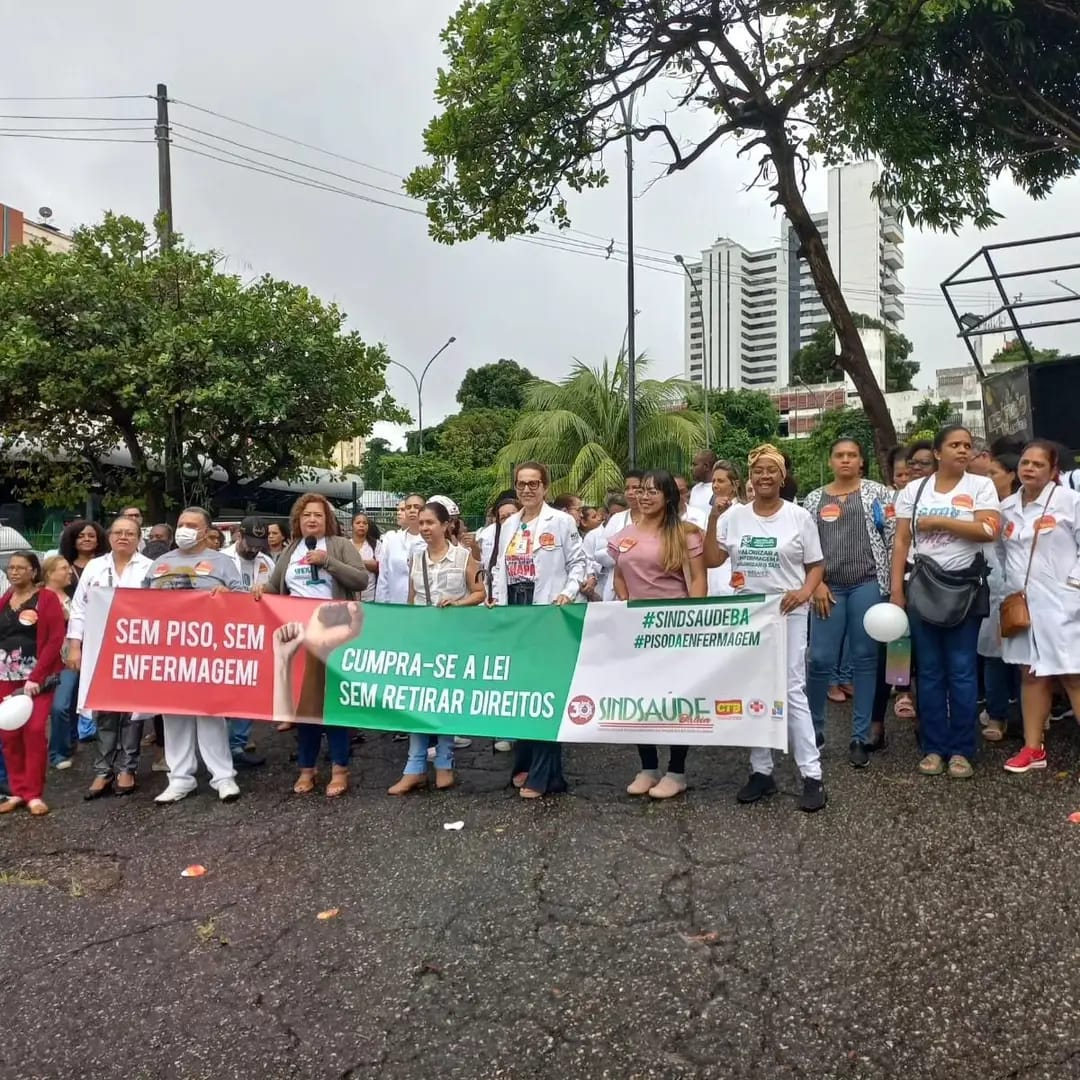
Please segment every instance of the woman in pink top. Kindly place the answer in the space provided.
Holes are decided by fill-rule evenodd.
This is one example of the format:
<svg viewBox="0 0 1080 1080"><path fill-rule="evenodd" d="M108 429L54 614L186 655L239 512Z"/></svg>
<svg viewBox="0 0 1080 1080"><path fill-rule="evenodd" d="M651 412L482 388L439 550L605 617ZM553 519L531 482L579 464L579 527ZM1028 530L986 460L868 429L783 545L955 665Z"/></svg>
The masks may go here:
<svg viewBox="0 0 1080 1080"><path fill-rule="evenodd" d="M673 476L662 469L645 472L638 495L639 519L609 539L608 550L614 562L614 591L619 600L702 598L707 595L707 577L703 553L705 538L697 526L680 520L680 497ZM626 790L630 795L646 795L659 799L671 798L686 790L685 763L688 746L670 746L668 771L661 778L657 746L638 745L642 769Z"/></svg>

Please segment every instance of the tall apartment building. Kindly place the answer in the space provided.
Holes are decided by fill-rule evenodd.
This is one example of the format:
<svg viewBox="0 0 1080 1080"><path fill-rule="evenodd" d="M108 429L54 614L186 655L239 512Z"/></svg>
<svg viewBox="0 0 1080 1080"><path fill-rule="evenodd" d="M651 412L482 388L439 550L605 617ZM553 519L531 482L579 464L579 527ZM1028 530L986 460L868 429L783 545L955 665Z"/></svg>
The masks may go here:
<svg viewBox="0 0 1080 1080"><path fill-rule="evenodd" d="M684 285L685 337L684 373L687 380L716 389L767 389L789 385L791 359L828 318L805 261L798 258L799 242L788 225L781 245L755 252L728 238L718 239L695 264L687 263L690 279ZM896 214L879 203L871 193L880 173L876 163L867 162L830 170L828 178L828 211L814 215L850 309L897 327L904 317L903 287L896 272L903 267L903 232ZM871 365L880 381L884 382L884 341L881 332L867 331L863 335Z"/></svg>
<svg viewBox="0 0 1080 1080"><path fill-rule="evenodd" d="M366 448L366 440L362 436L336 443L331 455L335 468L341 471L348 471L356 469L362 464Z"/></svg>

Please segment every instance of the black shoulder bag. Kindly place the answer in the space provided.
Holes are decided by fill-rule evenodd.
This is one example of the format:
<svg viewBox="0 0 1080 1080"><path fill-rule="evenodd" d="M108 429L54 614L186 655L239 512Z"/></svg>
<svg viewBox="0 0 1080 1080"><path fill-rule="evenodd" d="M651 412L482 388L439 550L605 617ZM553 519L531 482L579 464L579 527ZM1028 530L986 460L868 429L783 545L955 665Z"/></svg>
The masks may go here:
<svg viewBox="0 0 1080 1080"><path fill-rule="evenodd" d="M944 629L954 628L970 617L987 617L989 613L989 565L980 551L971 566L958 571L944 571L931 557L919 554L917 542L917 507L925 486L934 476L922 479L913 507L911 523L914 556L906 591L907 605L925 622Z"/></svg>

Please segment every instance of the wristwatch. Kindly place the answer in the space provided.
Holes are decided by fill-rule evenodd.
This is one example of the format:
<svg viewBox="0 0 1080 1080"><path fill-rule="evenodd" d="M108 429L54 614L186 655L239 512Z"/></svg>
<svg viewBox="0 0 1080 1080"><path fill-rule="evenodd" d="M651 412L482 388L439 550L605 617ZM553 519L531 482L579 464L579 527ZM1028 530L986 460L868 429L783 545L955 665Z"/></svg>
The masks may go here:
<svg viewBox="0 0 1080 1080"><path fill-rule="evenodd" d="M1080 579L1073 577L1069 577L1065 580L1067 585L1073 588L1080 589Z"/></svg>

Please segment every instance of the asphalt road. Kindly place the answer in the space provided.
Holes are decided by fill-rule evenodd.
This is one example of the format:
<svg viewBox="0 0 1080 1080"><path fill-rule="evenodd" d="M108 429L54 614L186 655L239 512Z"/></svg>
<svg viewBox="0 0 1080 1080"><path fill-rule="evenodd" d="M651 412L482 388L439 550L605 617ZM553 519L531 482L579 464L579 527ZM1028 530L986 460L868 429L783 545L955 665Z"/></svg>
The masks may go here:
<svg viewBox="0 0 1080 1080"><path fill-rule="evenodd" d="M973 782L917 777L913 741L906 731L863 773L849 769L840 717L825 760L829 807L814 817L796 812L794 769L780 766L781 793L766 805L739 808L732 797L746 770L741 750L694 751L687 796L662 806L629 799L622 791L637 769L632 747L568 750L572 794L530 805L505 786L509 763L483 740L459 754L461 788L395 800L383 794L404 761L404 746L378 734L358 748L357 789L343 800L293 797L288 736L264 734L272 761L242 778L244 798L222 806L207 791L171 808L151 805L165 778L146 772L137 797L82 803L90 755L67 774L50 774L50 817L36 821L21 813L0 820L0 1076L278 1080L282 1078L764 1078L1071 1078L1080 1076L1080 916L1076 871L1080 828L1066 820L1080 805L1075 773L1010 777L999 768L1009 747L986 752ZM1070 720L1055 727L1049 746L1054 766L1072 771L1079 756ZM179 871L198 862L207 875L183 880Z"/></svg>

